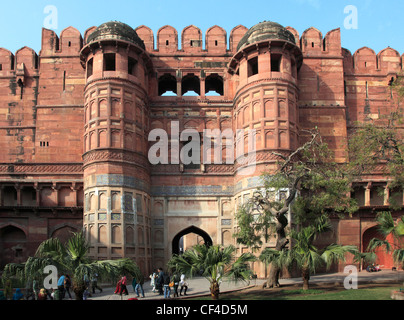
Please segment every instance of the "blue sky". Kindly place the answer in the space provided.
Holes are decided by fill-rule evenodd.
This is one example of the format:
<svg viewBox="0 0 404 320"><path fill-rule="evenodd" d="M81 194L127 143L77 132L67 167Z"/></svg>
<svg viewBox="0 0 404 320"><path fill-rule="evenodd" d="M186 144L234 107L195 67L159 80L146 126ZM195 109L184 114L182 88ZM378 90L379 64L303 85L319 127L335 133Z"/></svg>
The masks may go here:
<svg viewBox="0 0 404 320"><path fill-rule="evenodd" d="M376 53L389 46L397 50L401 56L404 52L404 31L403 24L404 0L386 0L382 2L374 0L253 0L246 1L236 0L204 0L200 1L186 0L120 0L110 1L100 0L96 1L82 0L19 0L18 2L10 1L2 2L2 10L0 18L0 46L14 52L24 46L32 47L39 54L41 42L41 29L45 24L49 15L43 11L49 5L53 5L57 10L58 25L55 31L59 35L62 30L69 26L76 27L83 35L87 28L113 20L125 22L135 28L141 25L146 25L154 31L155 36L160 26L169 25L175 27L180 35L183 28L192 24L200 28L204 35L207 29L214 25L218 25L225 29L228 35L235 26L241 24L249 28L264 20L274 21L294 28L300 33L312 26L320 30L324 35L332 29L341 28L342 45L353 53L364 45L372 48ZM343 25L351 12L344 14L344 8L352 4L357 10L358 24L356 29L348 29Z"/></svg>

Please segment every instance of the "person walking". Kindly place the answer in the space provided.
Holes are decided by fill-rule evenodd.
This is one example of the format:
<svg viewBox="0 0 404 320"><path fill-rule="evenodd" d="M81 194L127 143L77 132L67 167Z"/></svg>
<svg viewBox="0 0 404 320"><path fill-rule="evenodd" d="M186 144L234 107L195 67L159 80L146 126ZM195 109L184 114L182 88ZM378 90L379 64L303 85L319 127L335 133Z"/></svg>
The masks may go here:
<svg viewBox="0 0 404 320"><path fill-rule="evenodd" d="M26 282L25 293L25 300L36 300L35 297L35 293L34 295L33 289L31 285L31 283L29 280Z"/></svg>
<svg viewBox="0 0 404 320"><path fill-rule="evenodd" d="M174 274L171 280L174 284L173 288L174 292L174 297L178 297L179 296L178 292L178 288L180 280L180 275L179 277L178 273L174 273Z"/></svg>
<svg viewBox="0 0 404 320"><path fill-rule="evenodd" d="M88 287L86 287L85 291L83 293L83 300L88 300L89 295L90 297L90 292Z"/></svg>
<svg viewBox="0 0 404 320"><path fill-rule="evenodd" d="M32 287L35 298L35 300L38 300L38 296L39 292L38 284L35 278L33 281Z"/></svg>
<svg viewBox="0 0 404 320"><path fill-rule="evenodd" d="M139 296L139 290L143 299L145 296L143 286L144 282L144 278L143 274L139 274L141 275L136 276L136 280L135 291L137 295L138 298Z"/></svg>
<svg viewBox="0 0 404 320"><path fill-rule="evenodd" d="M22 293L20 288L17 288L13 296L13 300L24 300L24 296L23 293Z"/></svg>
<svg viewBox="0 0 404 320"><path fill-rule="evenodd" d="M168 273L165 273L163 278L164 294L164 298L166 299L170 298L170 294L171 290L170 285L170 277Z"/></svg>
<svg viewBox="0 0 404 320"><path fill-rule="evenodd" d="M7 281L6 279L4 290L4 294L6 298L6 300L11 300L13 296L13 291L12 284L10 279L8 279Z"/></svg>
<svg viewBox="0 0 404 320"><path fill-rule="evenodd" d="M181 287L180 290L180 296L182 296L182 292L184 288L184 295L187 295L186 292L188 288L188 285L186 281L185 280L185 274L182 274L180 279L180 283L179 283Z"/></svg>
<svg viewBox="0 0 404 320"><path fill-rule="evenodd" d="M64 298L65 293L64 290L64 286L65 276L66 275L62 274L57 283L57 285L59 292L59 299L57 300L63 300Z"/></svg>
<svg viewBox="0 0 404 320"><path fill-rule="evenodd" d="M116 289L114 293L117 294L121 294L121 280L122 279L118 280L116 287Z"/></svg>
<svg viewBox="0 0 404 320"><path fill-rule="evenodd" d="M125 275L123 275L123 277L121 279L121 286L120 295L124 294L127 295L128 295L127 284L127 279Z"/></svg>
<svg viewBox="0 0 404 320"><path fill-rule="evenodd" d="M136 293L136 287L137 281L136 283L136 278L134 275L132 279L132 284L133 292Z"/></svg>
<svg viewBox="0 0 404 320"><path fill-rule="evenodd" d="M152 288L152 292L155 292L156 290L156 273L154 272L149 276L150 280L151 278L150 285Z"/></svg>
<svg viewBox="0 0 404 320"><path fill-rule="evenodd" d="M45 288L41 288L38 294L38 300L47 300L48 296L47 292Z"/></svg>
<svg viewBox="0 0 404 320"><path fill-rule="evenodd" d="M96 272L92 277L91 281L92 293L95 294L95 289L97 289L101 292L100 293L104 290L98 286L98 275Z"/></svg>
<svg viewBox="0 0 404 320"><path fill-rule="evenodd" d="M69 275L67 274L65 277L64 284L64 288L68 295L70 300L72 300L72 297L70 292L71 284L71 280Z"/></svg>
<svg viewBox="0 0 404 320"><path fill-rule="evenodd" d="M163 295L164 277L164 273L161 267L160 269L159 267L158 271L158 275L156 281L156 289L158 290L159 294L159 295Z"/></svg>

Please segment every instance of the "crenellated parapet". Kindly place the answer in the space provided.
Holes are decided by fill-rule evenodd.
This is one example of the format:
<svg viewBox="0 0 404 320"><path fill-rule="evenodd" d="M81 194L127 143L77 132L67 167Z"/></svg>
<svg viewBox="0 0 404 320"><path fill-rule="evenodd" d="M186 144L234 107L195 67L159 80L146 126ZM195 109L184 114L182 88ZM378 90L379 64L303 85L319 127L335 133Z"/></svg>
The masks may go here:
<svg viewBox="0 0 404 320"><path fill-rule="evenodd" d="M31 84L31 81L25 81L26 79L31 78L38 76L39 66L39 61L38 54L32 49L26 46L25 46L17 50L14 55L11 51L4 48L0 48L0 77L4 79L5 78L13 79L18 86L22 87L23 85L28 83ZM12 92L9 93L13 94L17 94L14 89L10 88Z"/></svg>
<svg viewBox="0 0 404 320"><path fill-rule="evenodd" d="M135 30L139 36L145 43L146 49L149 53L160 54L178 53L187 54L199 54L203 53L214 54L224 54L227 52L236 52L238 42L247 31L246 27L240 25L232 29L229 37L229 41L227 41L227 32L221 27L216 25L209 28L206 32L204 39L202 31L198 27L191 25L184 28L181 32L181 43L179 43L179 33L174 27L167 25L160 28L157 32L155 37L153 31L148 27L143 25L136 28ZM203 38L205 43L205 47L203 44ZM155 38L158 40L155 42Z"/></svg>
<svg viewBox="0 0 404 320"><path fill-rule="evenodd" d="M344 62L349 72L346 73L351 74L358 74L381 75L395 74L401 72L403 69L403 58L395 49L388 47L382 50L376 55L375 51L368 47L363 47L355 51L356 52L352 55L347 49L344 55Z"/></svg>
<svg viewBox="0 0 404 320"><path fill-rule="evenodd" d="M83 46L83 39L81 33L75 28L70 26L65 29L60 33L60 37L52 30L47 29L43 28L42 33L41 57L58 55L59 56L71 56L78 55L80 51Z"/></svg>

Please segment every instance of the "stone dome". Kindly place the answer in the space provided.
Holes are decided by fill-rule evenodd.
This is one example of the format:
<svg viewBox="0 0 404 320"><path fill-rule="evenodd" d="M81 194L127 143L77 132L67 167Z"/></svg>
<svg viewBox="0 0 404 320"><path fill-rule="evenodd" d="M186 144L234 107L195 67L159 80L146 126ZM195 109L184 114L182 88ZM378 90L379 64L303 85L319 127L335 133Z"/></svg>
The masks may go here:
<svg viewBox="0 0 404 320"><path fill-rule="evenodd" d="M128 25L124 23L116 21L111 21L101 25L97 28L88 36L87 40L87 44L95 41L104 40L122 40L126 41L131 42L144 49L145 47L143 40L141 40L134 29Z"/></svg>
<svg viewBox="0 0 404 320"><path fill-rule="evenodd" d="M250 28L242 38L239 43L237 47L237 51L244 47L252 44L258 42L266 40L278 40L287 41L296 44L295 38L293 34L281 25L275 22L268 21L264 21L257 24Z"/></svg>

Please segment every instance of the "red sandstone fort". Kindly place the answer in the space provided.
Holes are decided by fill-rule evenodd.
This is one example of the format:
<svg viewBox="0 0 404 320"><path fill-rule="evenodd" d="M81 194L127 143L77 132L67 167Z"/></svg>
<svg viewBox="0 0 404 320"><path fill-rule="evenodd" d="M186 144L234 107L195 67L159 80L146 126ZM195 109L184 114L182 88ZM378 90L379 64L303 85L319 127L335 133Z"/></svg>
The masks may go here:
<svg viewBox="0 0 404 320"><path fill-rule="evenodd" d="M236 209L260 184L260 174L274 167L277 159L270 151L287 153L297 148L304 139L303 129L318 127L324 139L333 150L337 161L345 161L347 136L356 121L376 120L394 109L390 82L404 67L404 57L390 47L376 54L371 48L364 47L352 53L341 47L340 29L335 29L324 35L312 27L300 34L294 29L271 22L261 22L249 29L239 24L229 34L217 25L206 30L204 41L201 30L191 25L182 30L181 35L171 26L162 26L155 36L150 28L143 26L134 29L120 22L109 22L97 27L91 27L83 34L70 26L58 36L51 30L43 29L41 52L24 47L14 53L0 47L0 268L9 262L21 262L34 254L39 243L51 236L66 240L72 231L84 229L91 247L90 254L97 259L134 258L145 274L163 265L179 248L200 241L226 245L236 243L232 235L237 226L234 215ZM248 176L240 174L242 164L172 164L150 165L148 133L155 128L165 129L170 136L171 121L178 121L180 130L194 129L201 133L204 129L256 129L256 171ZM362 251L376 234L375 210L387 208L391 196L397 196L402 200L404 195L388 188L388 178L376 172L356 184L352 193L361 208L352 218L332 221L336 230L324 241L357 245ZM391 268L391 257L379 253L380 264ZM257 263L254 268L260 277L267 273L266 267ZM376 190L380 187L386 191L383 196ZM237 245L240 253L247 249ZM265 246L275 244L272 239ZM177 141L177 147L185 143Z"/></svg>

